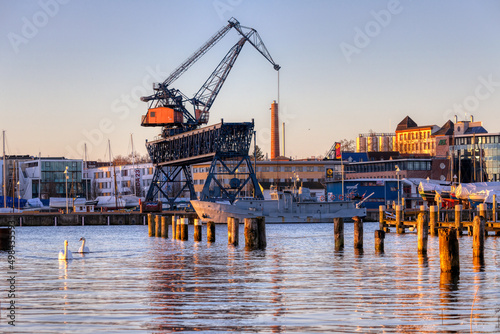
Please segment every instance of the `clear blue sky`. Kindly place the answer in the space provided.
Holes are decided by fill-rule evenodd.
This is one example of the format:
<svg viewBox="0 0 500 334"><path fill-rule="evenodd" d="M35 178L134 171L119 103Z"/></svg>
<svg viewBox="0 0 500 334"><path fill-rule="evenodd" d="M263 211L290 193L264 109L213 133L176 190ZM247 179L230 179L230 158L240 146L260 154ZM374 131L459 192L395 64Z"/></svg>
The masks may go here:
<svg viewBox="0 0 500 334"><path fill-rule="evenodd" d="M397 123L408 115L420 125L442 125L457 112L459 120L472 113L491 132L500 132L500 1L409 1L315 1L221 0L199 1L141 1L67 0L7 1L0 1L0 92L1 128L7 131L8 153L83 158L83 143L87 142L89 158L106 160L107 142L110 138L113 155L131 153L130 134L133 133L136 150L145 154L144 141L153 139L160 131L156 128L141 128L140 117L147 112L147 105L136 98L152 92L151 83L161 81L233 16L243 25L257 29L275 61L280 64L280 107L287 131L286 155L300 158L325 154L334 142L344 138L351 139L372 129L377 132L394 132ZM259 145L269 153L270 103L278 98L277 75L270 64L250 45L246 45L211 110L210 122L255 120ZM239 36L233 30L172 86L191 96L196 92Z"/></svg>

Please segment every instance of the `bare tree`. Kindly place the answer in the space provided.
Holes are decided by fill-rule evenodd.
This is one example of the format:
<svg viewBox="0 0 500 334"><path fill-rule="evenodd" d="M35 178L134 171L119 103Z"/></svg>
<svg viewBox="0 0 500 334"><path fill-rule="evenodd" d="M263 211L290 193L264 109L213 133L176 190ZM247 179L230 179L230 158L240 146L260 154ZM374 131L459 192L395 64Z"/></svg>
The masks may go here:
<svg viewBox="0 0 500 334"><path fill-rule="evenodd" d="M356 144L354 140L350 139L343 139L340 141L341 147L341 151L344 152L354 152L356 148Z"/></svg>

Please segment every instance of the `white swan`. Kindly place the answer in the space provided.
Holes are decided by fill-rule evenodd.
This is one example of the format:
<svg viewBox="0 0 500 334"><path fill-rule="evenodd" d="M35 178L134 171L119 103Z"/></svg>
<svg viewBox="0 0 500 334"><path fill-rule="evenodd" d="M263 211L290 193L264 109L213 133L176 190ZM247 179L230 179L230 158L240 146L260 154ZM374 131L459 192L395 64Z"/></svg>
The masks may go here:
<svg viewBox="0 0 500 334"><path fill-rule="evenodd" d="M68 242L69 241L65 240L64 245L64 249L59 251L59 260L69 260L73 259L73 257L71 251L68 250Z"/></svg>
<svg viewBox="0 0 500 334"><path fill-rule="evenodd" d="M83 237L78 241L82 241L82 244L78 251L80 253L88 253L90 252L88 247L85 246L85 241L86 241L84 237Z"/></svg>

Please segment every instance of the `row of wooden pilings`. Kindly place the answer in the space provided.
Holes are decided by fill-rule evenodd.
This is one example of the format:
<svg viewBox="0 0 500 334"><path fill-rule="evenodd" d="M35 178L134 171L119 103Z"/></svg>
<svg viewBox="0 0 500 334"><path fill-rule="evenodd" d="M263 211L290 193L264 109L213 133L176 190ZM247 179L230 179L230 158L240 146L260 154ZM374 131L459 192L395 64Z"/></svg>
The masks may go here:
<svg viewBox="0 0 500 334"><path fill-rule="evenodd" d="M460 269L459 247L458 238L461 235L455 227L440 227L433 230L438 232L439 238L440 268L442 273L458 274ZM473 258L475 264L484 265L485 220L483 216L476 216L473 221L472 229L473 241ZM427 254L427 248L429 229L429 224L424 213L419 213L417 220L417 250L419 254ZM342 218L334 218L334 227L335 249L338 252L344 248L344 223ZM354 223L354 248L357 250L363 250L363 225L362 220L358 217L353 217ZM383 227L383 220L381 223L381 229L374 231L375 249L376 252L384 252L384 245L385 233L389 231L388 227ZM433 235L437 234L434 231Z"/></svg>
<svg viewBox="0 0 500 334"><path fill-rule="evenodd" d="M189 239L188 232L189 219L176 216L168 216L148 214L148 236L155 237L169 238L169 224L171 227L172 239L177 240L186 241ZM265 217L259 217L255 218L244 218L245 249L264 249L267 245L265 227ZM238 246L239 242L239 229L240 221L238 218L228 217L227 225L228 233L228 244ZM206 224L206 234L207 242L211 243L215 242L215 223L209 220ZM198 242L202 241L202 221L198 219L193 219L194 231L194 241Z"/></svg>
<svg viewBox="0 0 500 334"><path fill-rule="evenodd" d="M420 207L420 212L425 214L428 218L430 233L432 235L437 235L437 231L439 227L455 227L456 233L460 236L465 229L467 229L469 235L472 235L473 221L468 222L463 220L463 205L456 205L454 209L454 216L452 221L439 221L441 216L440 213L439 206L430 206L428 213L424 205ZM387 230L390 225L394 225L397 233L405 233L405 229L406 225L410 224L414 225L414 223L406 222L404 220L404 213L403 206L399 205L396 205L394 221L386 220L386 207L382 204L379 208L379 217L380 229ZM486 226L491 230L495 231L496 236L500 236L500 224L497 220L495 207L491 210L487 210L486 204L479 204L476 216L484 217ZM485 233L486 237L488 234L485 226ZM491 220L487 219L491 216Z"/></svg>
<svg viewBox="0 0 500 334"><path fill-rule="evenodd" d="M442 273L458 274L460 270L460 266L459 245L458 240L463 234L464 227L462 219L462 205L456 205L455 212L454 222L448 223L438 221L439 213L439 206L430 206L428 215L424 206L419 207L421 212L418 215L416 227L417 231L418 249L418 254L426 254L428 237L429 233L433 236L438 235L439 239L440 268ZM473 259L474 265L484 265L484 244L485 238L488 234L486 228L488 213L485 204L480 204L478 208L478 213L468 225L468 235L473 236ZM403 223L403 211L401 206L396 206L395 225L397 233L405 233L405 227ZM379 231L390 231L385 217L385 206L380 206L379 211ZM493 207L492 214L493 222L489 222L491 228L496 227L496 214L495 207ZM495 235L499 235L498 230Z"/></svg>

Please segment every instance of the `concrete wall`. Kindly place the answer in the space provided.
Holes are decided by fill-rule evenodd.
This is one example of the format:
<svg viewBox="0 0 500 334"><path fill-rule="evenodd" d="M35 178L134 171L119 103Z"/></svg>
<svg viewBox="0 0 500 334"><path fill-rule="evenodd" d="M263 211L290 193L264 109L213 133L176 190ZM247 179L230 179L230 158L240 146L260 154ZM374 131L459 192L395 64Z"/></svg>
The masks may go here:
<svg viewBox="0 0 500 334"><path fill-rule="evenodd" d="M16 226L38 226L54 226L56 222L58 226L82 225L82 221L86 225L108 225L108 219L110 225L142 225L145 221L147 225L147 215L138 213L116 213L112 214L108 213L93 213L71 214L44 214L40 213L28 214L25 213L21 214L0 214L0 226L9 226L9 222L14 221Z"/></svg>

